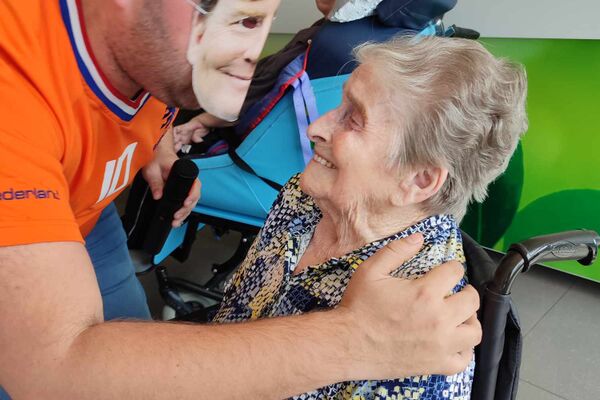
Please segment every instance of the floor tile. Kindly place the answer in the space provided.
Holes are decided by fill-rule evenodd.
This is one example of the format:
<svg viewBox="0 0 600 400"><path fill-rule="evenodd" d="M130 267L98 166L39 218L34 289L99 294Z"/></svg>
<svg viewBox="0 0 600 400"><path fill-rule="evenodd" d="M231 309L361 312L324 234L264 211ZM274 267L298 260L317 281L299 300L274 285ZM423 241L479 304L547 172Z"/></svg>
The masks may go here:
<svg viewBox="0 0 600 400"><path fill-rule="evenodd" d="M525 340L521 378L541 388L570 400L591 399L600 399L600 378L598 373L600 366L600 284L578 279L565 295L535 327Z"/></svg>
<svg viewBox="0 0 600 400"><path fill-rule="evenodd" d="M519 383L518 393L517 396L517 400L562 400L565 398L560 397L526 382L522 380Z"/></svg>
<svg viewBox="0 0 600 400"><path fill-rule="evenodd" d="M517 310L521 320L523 333L525 337L530 331L542 318L545 314L567 291L573 284L576 278L558 271L543 267L534 266L531 270L524 274L521 274L516 280L512 290L511 296L517 307Z"/></svg>

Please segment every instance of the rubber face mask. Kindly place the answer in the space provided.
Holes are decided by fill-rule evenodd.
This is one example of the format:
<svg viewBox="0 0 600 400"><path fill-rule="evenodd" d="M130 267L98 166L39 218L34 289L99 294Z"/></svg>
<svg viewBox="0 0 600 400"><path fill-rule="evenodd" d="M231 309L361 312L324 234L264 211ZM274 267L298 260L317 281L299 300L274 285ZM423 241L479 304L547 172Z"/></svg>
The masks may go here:
<svg viewBox="0 0 600 400"><path fill-rule="evenodd" d="M219 0L211 12L205 15L198 13L194 18L187 55L188 60L192 66L193 89L200 105L206 112L226 121L235 121L238 117L250 84L252 76L280 0L260 0L256 1L238 0Z"/></svg>

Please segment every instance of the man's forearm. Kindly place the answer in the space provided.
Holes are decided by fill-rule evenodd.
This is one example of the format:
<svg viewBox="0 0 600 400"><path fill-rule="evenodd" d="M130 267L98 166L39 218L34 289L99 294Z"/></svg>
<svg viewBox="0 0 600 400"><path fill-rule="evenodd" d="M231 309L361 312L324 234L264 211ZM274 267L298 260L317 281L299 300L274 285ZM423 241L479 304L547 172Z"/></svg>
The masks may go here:
<svg viewBox="0 0 600 400"><path fill-rule="evenodd" d="M471 348L479 342L482 333L475 316L478 300L476 291L469 287L451 297L446 295L462 276L464 268L458 263L436 268L421 279L408 281L389 277L389 273L416 252L419 243L411 245L405 240L365 261L355 273L339 306L334 310L234 325L209 326L143 322L102 322L102 304L97 283L83 245L71 242L39 244L0 248L0 321L0 382L15 399L94 399L281 398L339 381L361 379L383 379L422 374L452 374L464 370L471 360ZM49 275L44 265L52 265L53 273ZM407 256L399 260L398 254Z"/></svg>
<svg viewBox="0 0 600 400"><path fill-rule="evenodd" d="M160 153L172 155L177 157L175 147L174 141L174 137L173 128L169 128L164 134L156 145L155 148L155 153Z"/></svg>
<svg viewBox="0 0 600 400"><path fill-rule="evenodd" d="M220 398L279 399L349 378L350 373L344 369L350 363L343 357L349 357L349 331L335 311L331 311L240 324L212 325L130 322L111 322L99 324L89 328L77 337L60 367L52 370L57 379L50 379L39 387L52 393L32 393L32 398L56 398L99 399L131 398L156 399L216 399ZM70 382L65 382L64 377L69 377Z"/></svg>

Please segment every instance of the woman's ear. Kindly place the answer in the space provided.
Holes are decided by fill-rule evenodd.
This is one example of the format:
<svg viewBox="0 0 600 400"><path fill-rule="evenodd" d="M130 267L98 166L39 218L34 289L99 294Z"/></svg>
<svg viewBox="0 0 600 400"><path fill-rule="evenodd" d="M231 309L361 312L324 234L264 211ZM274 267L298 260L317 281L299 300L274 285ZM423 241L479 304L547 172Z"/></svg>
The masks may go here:
<svg viewBox="0 0 600 400"><path fill-rule="evenodd" d="M202 39L206 26L206 16L200 15L199 13L195 13L192 24L192 30L191 28L190 36L187 53L187 59L190 64L193 65L198 61L200 54L201 46L200 46Z"/></svg>
<svg viewBox="0 0 600 400"><path fill-rule="evenodd" d="M401 181L398 189L392 196L392 203L396 206L403 206L420 203L434 196L441 188L447 179L448 173L447 169L440 167L427 167L418 169L406 175Z"/></svg>

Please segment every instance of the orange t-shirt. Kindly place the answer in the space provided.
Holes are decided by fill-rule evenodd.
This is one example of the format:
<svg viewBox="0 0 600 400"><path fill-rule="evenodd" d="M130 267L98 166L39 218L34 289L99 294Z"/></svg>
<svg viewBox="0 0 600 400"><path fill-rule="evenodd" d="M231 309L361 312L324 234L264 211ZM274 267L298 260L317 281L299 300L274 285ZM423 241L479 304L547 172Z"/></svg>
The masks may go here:
<svg viewBox="0 0 600 400"><path fill-rule="evenodd" d="M89 233L103 209L129 184L138 170L151 160L154 146L171 122L175 111L144 92L133 102L114 90L97 66L86 36L78 0L7 0L0 3L0 246L58 241L81 241Z"/></svg>

